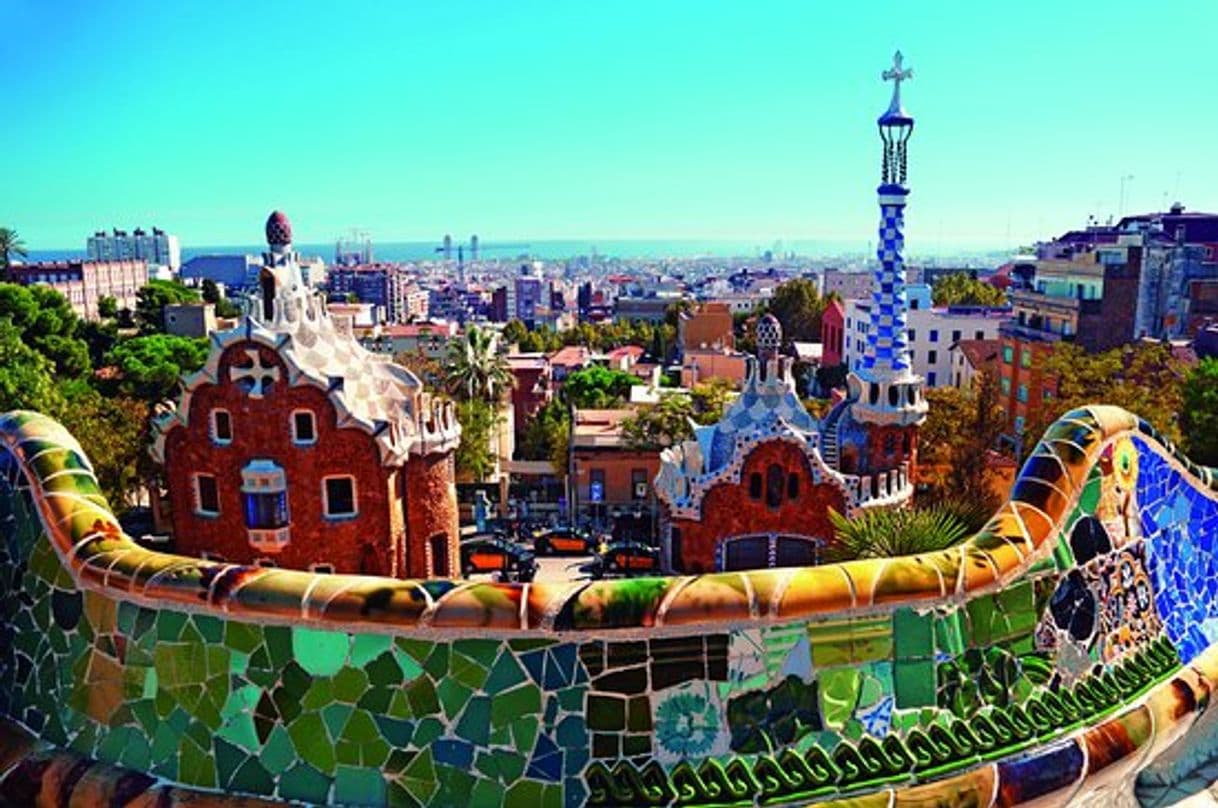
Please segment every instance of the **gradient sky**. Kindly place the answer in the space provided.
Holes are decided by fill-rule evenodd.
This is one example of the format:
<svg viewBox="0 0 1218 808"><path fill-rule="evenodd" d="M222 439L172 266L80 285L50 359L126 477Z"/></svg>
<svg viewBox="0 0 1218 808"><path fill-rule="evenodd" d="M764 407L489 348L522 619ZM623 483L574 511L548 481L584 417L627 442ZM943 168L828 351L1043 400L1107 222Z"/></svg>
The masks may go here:
<svg viewBox="0 0 1218 808"><path fill-rule="evenodd" d="M371 4L210 0L205 3L0 0L6 50L0 82L6 121L0 128L0 224L17 228L32 249L79 247L94 228L156 224L178 234L186 245L258 243L266 213L277 206L291 214L298 242L325 242L357 225L384 242L480 234L484 240L559 238L871 239L876 223L874 192L880 160L874 122L891 93L878 78L898 46L916 73L903 94L918 123L911 146L910 248L1014 245L1117 212L1122 175L1129 175L1127 213L1178 198L1193 209L1218 209L1218 67L1213 48L1218 2L1174 2L1168 12L1145 2L734 2L564 2L454 0Z"/></svg>

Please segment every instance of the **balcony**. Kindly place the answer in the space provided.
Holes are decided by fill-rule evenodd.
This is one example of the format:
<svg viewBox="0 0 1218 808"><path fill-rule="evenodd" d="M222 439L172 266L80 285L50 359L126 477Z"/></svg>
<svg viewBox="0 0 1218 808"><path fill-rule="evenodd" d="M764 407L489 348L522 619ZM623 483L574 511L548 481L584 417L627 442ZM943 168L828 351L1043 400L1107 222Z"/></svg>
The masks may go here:
<svg viewBox="0 0 1218 808"><path fill-rule="evenodd" d="M248 539L251 546L258 551L266 553L277 553L283 550L290 542L290 525L285 527L266 529L248 529Z"/></svg>

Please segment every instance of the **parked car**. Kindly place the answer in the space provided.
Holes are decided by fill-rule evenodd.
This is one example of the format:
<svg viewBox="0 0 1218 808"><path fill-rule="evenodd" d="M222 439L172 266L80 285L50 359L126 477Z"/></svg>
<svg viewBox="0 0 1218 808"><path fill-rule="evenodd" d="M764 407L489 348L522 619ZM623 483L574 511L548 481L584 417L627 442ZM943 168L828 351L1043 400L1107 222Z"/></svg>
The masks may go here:
<svg viewBox="0 0 1218 808"><path fill-rule="evenodd" d="M622 575L622 576L656 574L660 573L660 560L658 548L636 542L612 542L600 549L590 566L589 572L593 578L599 578Z"/></svg>
<svg viewBox="0 0 1218 808"><path fill-rule="evenodd" d="M534 551L540 555L586 555L592 553L595 547L595 542L591 534L581 529L566 527L561 527L542 532L534 538Z"/></svg>
<svg viewBox="0 0 1218 808"><path fill-rule="evenodd" d="M537 571L537 566L533 552L522 546L505 539L491 536L479 536L462 542L460 549L461 555L462 573L466 577L476 574L497 574L501 579L522 582L532 581Z"/></svg>

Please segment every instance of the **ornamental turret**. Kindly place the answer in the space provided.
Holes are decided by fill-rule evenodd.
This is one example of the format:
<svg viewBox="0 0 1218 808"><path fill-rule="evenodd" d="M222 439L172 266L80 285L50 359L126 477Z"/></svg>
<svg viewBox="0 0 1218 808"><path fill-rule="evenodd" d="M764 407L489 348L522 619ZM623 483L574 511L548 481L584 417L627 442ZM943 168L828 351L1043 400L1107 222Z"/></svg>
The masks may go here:
<svg viewBox="0 0 1218 808"><path fill-rule="evenodd" d="M324 314L324 302L305 285L299 265L299 256L292 248L292 227L285 213L276 209L269 216L264 227L269 250L263 253L263 267L259 275L259 286L256 298L256 315L262 324L268 326L295 321L305 316L316 320Z"/></svg>
<svg viewBox="0 0 1218 808"><path fill-rule="evenodd" d="M877 254L878 265L875 271L865 352L860 365L849 378L853 414L857 420L867 423L907 426L920 424L925 418L927 404L922 393L922 379L913 372L908 344L906 274L902 253L904 245L903 216L909 190L907 186L907 146L915 121L903 108L900 91L901 83L912 78L912 70L902 68L902 55L898 50L891 69L883 72L882 78L894 84L890 105L877 122L883 146L880 185L877 190L881 216Z"/></svg>

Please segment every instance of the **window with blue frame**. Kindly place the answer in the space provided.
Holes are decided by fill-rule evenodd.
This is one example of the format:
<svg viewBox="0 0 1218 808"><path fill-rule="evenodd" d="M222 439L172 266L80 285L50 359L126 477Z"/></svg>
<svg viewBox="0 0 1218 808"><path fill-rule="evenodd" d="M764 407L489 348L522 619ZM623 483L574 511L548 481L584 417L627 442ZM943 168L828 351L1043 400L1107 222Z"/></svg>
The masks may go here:
<svg viewBox="0 0 1218 808"><path fill-rule="evenodd" d="M243 492L246 527L252 529L275 529L288 526L290 522L288 507L287 490L275 492Z"/></svg>
<svg viewBox="0 0 1218 808"><path fill-rule="evenodd" d="M253 459L242 470L242 507L247 529L253 530L273 530L288 527L290 522L286 476L284 469L273 461L264 459Z"/></svg>

